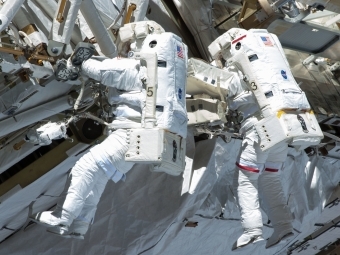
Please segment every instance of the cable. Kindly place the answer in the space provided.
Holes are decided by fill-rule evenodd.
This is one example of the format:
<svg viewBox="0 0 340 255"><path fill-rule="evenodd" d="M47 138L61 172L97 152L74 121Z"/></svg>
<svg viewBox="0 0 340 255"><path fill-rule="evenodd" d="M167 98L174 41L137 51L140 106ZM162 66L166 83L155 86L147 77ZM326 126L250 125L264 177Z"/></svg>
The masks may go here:
<svg viewBox="0 0 340 255"><path fill-rule="evenodd" d="M84 116L88 118L92 119L100 123L101 124L105 124L103 125L109 126L110 124L99 118L87 112L83 113L79 116L81 117Z"/></svg>
<svg viewBox="0 0 340 255"><path fill-rule="evenodd" d="M96 99L94 99L86 105L83 106L78 112L78 113L82 113L86 111L87 110L96 103Z"/></svg>
<svg viewBox="0 0 340 255"><path fill-rule="evenodd" d="M78 109L82 98L84 93L85 87L85 83L81 77L80 79L82 84L81 85L81 89L77 99L76 100L75 104L74 105L74 110L77 111L77 109Z"/></svg>
<svg viewBox="0 0 340 255"><path fill-rule="evenodd" d="M7 88L14 84L19 78L20 77L16 77L15 79L8 84L3 88L0 90L0 94Z"/></svg>
<svg viewBox="0 0 340 255"><path fill-rule="evenodd" d="M240 10L236 11L234 13L230 14L231 15L213 27L215 28L215 29L219 27L221 25L229 20L235 16L240 13Z"/></svg>
<svg viewBox="0 0 340 255"><path fill-rule="evenodd" d="M25 32L21 31L19 31L19 35L20 35L26 38L28 42L27 44L31 47L33 47L34 46L32 41Z"/></svg>
<svg viewBox="0 0 340 255"><path fill-rule="evenodd" d="M32 127L33 126L29 126L24 128L18 130L18 131L11 133L9 136L4 136L4 137L0 139L0 141L4 139L5 139L3 143L1 144L0 142L0 150L7 146L8 145L17 138L23 135L28 129ZM7 139L5 138L7 137Z"/></svg>
<svg viewBox="0 0 340 255"><path fill-rule="evenodd" d="M124 10L125 11L127 3L127 0L125 0L123 5L122 9L114 21L107 29L108 30L112 29L110 28L113 27L115 25L123 14Z"/></svg>
<svg viewBox="0 0 340 255"><path fill-rule="evenodd" d="M26 48L24 46L17 44L19 45L16 45L8 43L0 42L0 44L5 45L12 47L12 48L19 47L23 49Z"/></svg>

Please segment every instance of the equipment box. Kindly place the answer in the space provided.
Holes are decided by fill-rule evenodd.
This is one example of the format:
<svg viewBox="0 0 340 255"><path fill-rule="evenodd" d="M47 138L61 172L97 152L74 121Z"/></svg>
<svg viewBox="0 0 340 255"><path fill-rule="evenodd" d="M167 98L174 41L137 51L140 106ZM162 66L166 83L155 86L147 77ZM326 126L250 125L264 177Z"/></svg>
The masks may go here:
<svg viewBox="0 0 340 255"><path fill-rule="evenodd" d="M318 124L316 117L312 111L308 112L294 111L279 111L276 115L272 115L259 121L259 122L255 124L255 128L260 138L260 146L263 151L267 150L279 142L284 141L300 150L315 145L319 144L323 137L323 133Z"/></svg>
<svg viewBox="0 0 340 255"><path fill-rule="evenodd" d="M188 62L188 72L186 93L191 95L202 94L207 94L213 98L217 98L222 99L221 96L225 98L228 93L228 88L229 84L234 75L225 70L220 69L216 67L204 62L201 60L191 58ZM217 83L217 77L220 77L220 88L218 88Z"/></svg>
<svg viewBox="0 0 340 255"><path fill-rule="evenodd" d="M164 172L173 175L180 175L184 170L185 166L185 162L186 140L182 137L162 129L152 128L154 129L132 129L128 130L128 136L129 148L125 155L125 161L130 162L152 164L152 171L159 172Z"/></svg>
<svg viewBox="0 0 340 255"><path fill-rule="evenodd" d="M216 99L210 99L201 98L197 99L187 99L186 101L186 105L188 117L188 125L193 125L218 121L226 122L225 115L225 103L220 101Z"/></svg>

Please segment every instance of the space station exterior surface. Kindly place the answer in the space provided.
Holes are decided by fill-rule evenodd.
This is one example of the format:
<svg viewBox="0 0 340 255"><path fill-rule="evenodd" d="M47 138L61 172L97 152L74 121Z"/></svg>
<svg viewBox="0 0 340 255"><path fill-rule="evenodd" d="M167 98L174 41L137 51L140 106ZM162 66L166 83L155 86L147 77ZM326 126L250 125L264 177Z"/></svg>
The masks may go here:
<svg viewBox="0 0 340 255"><path fill-rule="evenodd" d="M291 0L201 0L197 1L127 0L2 0L0 7L0 254L73 254L182 255L263 254L337 254L339 243L340 119L340 5L337 1Z"/></svg>

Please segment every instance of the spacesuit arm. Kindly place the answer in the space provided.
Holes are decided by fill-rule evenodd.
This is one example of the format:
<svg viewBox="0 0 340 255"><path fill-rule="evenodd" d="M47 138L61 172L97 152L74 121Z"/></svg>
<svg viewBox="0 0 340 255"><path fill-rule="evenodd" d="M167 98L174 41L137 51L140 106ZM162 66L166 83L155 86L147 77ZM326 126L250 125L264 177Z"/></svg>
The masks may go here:
<svg viewBox="0 0 340 255"><path fill-rule="evenodd" d="M244 29L236 28L232 28L220 36L211 43L208 47L209 52L214 60L218 59L222 56L226 61L230 56L231 58L230 50L230 46L233 42L233 41L242 31L246 31Z"/></svg>
<svg viewBox="0 0 340 255"><path fill-rule="evenodd" d="M120 90L130 91L135 90L141 90L142 88L141 78L139 72L140 68L139 61L132 59L120 59L116 58L112 59L106 59L102 61L93 58L84 62L82 66L82 72L81 74L86 76L97 81L106 86L114 87Z"/></svg>
<svg viewBox="0 0 340 255"><path fill-rule="evenodd" d="M236 28L232 28L225 33L220 36L207 47L212 57L216 62L223 58L226 61L233 56L231 56L230 49L231 45L235 39L237 39L238 35L245 31L244 29ZM243 80L243 75L241 71L234 66L227 66L223 68L232 74L233 78L231 78L228 88L228 98L232 98L238 95L247 89L247 85Z"/></svg>

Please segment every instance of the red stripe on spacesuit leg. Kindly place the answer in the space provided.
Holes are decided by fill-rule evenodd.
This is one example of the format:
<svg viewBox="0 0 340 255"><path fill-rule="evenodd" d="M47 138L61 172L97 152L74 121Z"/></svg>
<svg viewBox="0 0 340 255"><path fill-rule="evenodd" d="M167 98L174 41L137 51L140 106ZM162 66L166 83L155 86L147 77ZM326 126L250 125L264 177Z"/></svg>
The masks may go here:
<svg viewBox="0 0 340 255"><path fill-rule="evenodd" d="M240 165L237 161L236 163L237 167L241 168L240 169L252 172L258 173L261 172L257 169L245 166Z"/></svg>
<svg viewBox="0 0 340 255"><path fill-rule="evenodd" d="M245 35L241 36L240 38L236 39L233 41L232 40L232 44L236 43L241 40L245 38L247 36Z"/></svg>
<svg viewBox="0 0 340 255"><path fill-rule="evenodd" d="M265 171L272 172L277 172L280 170L276 169L270 168L265 168Z"/></svg>

